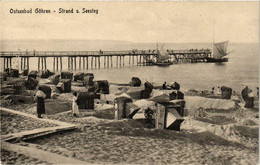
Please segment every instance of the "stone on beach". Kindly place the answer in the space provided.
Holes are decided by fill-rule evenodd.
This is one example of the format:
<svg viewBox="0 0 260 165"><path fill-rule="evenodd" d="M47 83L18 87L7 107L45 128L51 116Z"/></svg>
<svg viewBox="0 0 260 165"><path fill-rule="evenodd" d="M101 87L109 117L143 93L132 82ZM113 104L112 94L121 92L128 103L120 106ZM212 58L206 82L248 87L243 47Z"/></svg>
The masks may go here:
<svg viewBox="0 0 260 165"><path fill-rule="evenodd" d="M28 79L26 83L26 87L28 90L32 90L36 89L37 85L38 85L39 81L32 77L29 77L28 75Z"/></svg>
<svg viewBox="0 0 260 165"><path fill-rule="evenodd" d="M139 87L141 84L141 80L137 77L132 77L131 82L131 84L130 82L131 86L134 86Z"/></svg>
<svg viewBox="0 0 260 165"><path fill-rule="evenodd" d="M11 100L15 103L21 103L30 104L34 103L34 98L33 96L29 96L15 95L8 95L4 97L3 96L3 100Z"/></svg>
<svg viewBox="0 0 260 165"><path fill-rule="evenodd" d="M94 109L94 100L96 96L95 93L85 92L80 92L78 95L78 100L77 102L79 109Z"/></svg>
<svg viewBox="0 0 260 165"><path fill-rule="evenodd" d="M151 94L151 97L148 99L155 102L160 102L158 103L163 102L169 102L170 100L169 95L168 95L162 91L158 90L153 90Z"/></svg>
<svg viewBox="0 0 260 165"><path fill-rule="evenodd" d="M71 79L72 81L73 77L73 73L69 72L61 72L61 79Z"/></svg>
<svg viewBox="0 0 260 165"><path fill-rule="evenodd" d="M179 90L180 88L180 84L176 82L172 82L171 84L170 82L170 87L175 90Z"/></svg>
<svg viewBox="0 0 260 165"><path fill-rule="evenodd" d="M42 78L47 78L55 74L55 73L52 72L47 69L47 71L45 71L41 72L39 76Z"/></svg>
<svg viewBox="0 0 260 165"><path fill-rule="evenodd" d="M17 69L11 69L10 72L10 76L13 77L19 77L19 70Z"/></svg>
<svg viewBox="0 0 260 165"><path fill-rule="evenodd" d="M145 88L141 87L133 87L129 88L124 92L131 97L133 99L140 99L141 93L141 91Z"/></svg>
<svg viewBox="0 0 260 165"><path fill-rule="evenodd" d="M93 82L94 77L90 76L86 76L85 78L84 76L83 85L86 86L94 86L94 80Z"/></svg>
<svg viewBox="0 0 260 165"><path fill-rule="evenodd" d="M245 102L245 103L244 107L247 108L253 108L254 106L254 97L251 89L246 86L241 92L242 97Z"/></svg>
<svg viewBox="0 0 260 165"><path fill-rule="evenodd" d="M39 85L39 87L41 87L43 92L46 94L46 99L52 98L51 97L52 90L51 87L50 87L46 85Z"/></svg>
<svg viewBox="0 0 260 165"><path fill-rule="evenodd" d="M186 96L185 99L186 105L185 103L185 108L188 109L195 109L200 107L205 108L223 109L227 109L234 108L235 106L235 102L231 100L219 99L215 99L202 97L196 96Z"/></svg>
<svg viewBox="0 0 260 165"><path fill-rule="evenodd" d="M144 84L145 88L145 92L146 91L151 93L153 89L153 85L149 82L147 80Z"/></svg>
<svg viewBox="0 0 260 165"><path fill-rule="evenodd" d="M21 75L26 76L28 76L29 70L30 69L24 69L21 74Z"/></svg>
<svg viewBox="0 0 260 165"><path fill-rule="evenodd" d="M232 91L233 90L229 87L223 86L221 88L221 98L224 99L231 99Z"/></svg>
<svg viewBox="0 0 260 165"><path fill-rule="evenodd" d="M59 74L55 74L53 75L49 78L52 83L52 84L57 85L59 83L60 79L60 75Z"/></svg>
<svg viewBox="0 0 260 165"><path fill-rule="evenodd" d="M133 104L134 104L140 108L142 109L140 110L145 110L149 108L152 109L154 109L156 103L153 101L151 101L146 99L142 99L140 100L134 101Z"/></svg>
<svg viewBox="0 0 260 165"><path fill-rule="evenodd" d="M7 81L7 73L4 72L3 74L1 71L0 76L0 80L1 84L3 81Z"/></svg>
<svg viewBox="0 0 260 165"><path fill-rule="evenodd" d="M82 72L78 72L74 74L74 81L81 80L83 81L84 73Z"/></svg>
<svg viewBox="0 0 260 165"><path fill-rule="evenodd" d="M150 97L150 93L152 93L146 90L142 90L140 93L140 99L148 99Z"/></svg>
<svg viewBox="0 0 260 165"><path fill-rule="evenodd" d="M28 77L28 78L31 77L35 79L37 78L38 72L38 71L33 70L29 72Z"/></svg>
<svg viewBox="0 0 260 165"><path fill-rule="evenodd" d="M107 80L99 80L95 82L96 92L98 93L105 94L109 94L109 84Z"/></svg>
<svg viewBox="0 0 260 165"><path fill-rule="evenodd" d="M127 118L130 114L130 110L125 107L127 107L127 103L133 102L131 101L133 100L127 97L119 97L114 100L115 104L115 119L118 120L125 118Z"/></svg>
<svg viewBox="0 0 260 165"><path fill-rule="evenodd" d="M56 88L62 93L66 93L71 92L71 79L61 79L59 83L57 84Z"/></svg>

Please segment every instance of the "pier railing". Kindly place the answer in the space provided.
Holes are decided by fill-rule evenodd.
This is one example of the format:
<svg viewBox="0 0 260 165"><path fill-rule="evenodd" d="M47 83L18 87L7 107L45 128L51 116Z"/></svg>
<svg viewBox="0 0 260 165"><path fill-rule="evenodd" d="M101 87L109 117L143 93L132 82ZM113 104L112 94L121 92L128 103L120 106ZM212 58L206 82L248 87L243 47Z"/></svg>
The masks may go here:
<svg viewBox="0 0 260 165"><path fill-rule="evenodd" d="M135 50L111 51L101 51L103 50L95 51L0 51L0 58L4 58L4 68L12 68L12 58L21 58L21 70L25 69L29 69L29 58L38 58L38 70L47 70L46 59L49 58L53 58L53 70L55 71L62 70L63 62L65 57L67 58L68 62L67 62L69 70L81 69L81 68L85 69L96 67L100 68L101 64L101 59L103 57L104 67L113 67L113 58L116 57L116 66L125 66L125 56L127 56L129 65L130 63L138 65L154 65L154 58L158 56L157 50L141 50L133 49ZM186 63L201 62L207 62L207 58L211 56L211 50L203 50L191 49L189 50L167 50L169 57L169 61L173 62L176 64L182 62Z"/></svg>
<svg viewBox="0 0 260 165"><path fill-rule="evenodd" d="M101 51L1 51L0 53L0 57L61 57L66 57L85 56L122 56L126 55L129 56L142 55L146 54L147 55L153 55L157 54L157 51L155 50L134 50L114 51L105 51L99 50ZM167 50L170 55L178 54L182 55L183 54L207 54L212 52L209 50Z"/></svg>

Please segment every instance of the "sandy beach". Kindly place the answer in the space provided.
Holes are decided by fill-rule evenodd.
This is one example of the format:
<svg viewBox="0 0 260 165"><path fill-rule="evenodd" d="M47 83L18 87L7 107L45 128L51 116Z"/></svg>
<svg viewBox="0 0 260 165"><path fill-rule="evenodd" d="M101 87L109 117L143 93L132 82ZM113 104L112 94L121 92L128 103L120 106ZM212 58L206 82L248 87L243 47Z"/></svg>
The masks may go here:
<svg viewBox="0 0 260 165"><path fill-rule="evenodd" d="M45 99L46 113L43 117L47 119L56 120L77 125L77 129L63 132L60 132L23 141L13 141L12 143L17 145L30 147L89 163L100 164L188 164L257 164L258 160L258 145L259 141L258 136L259 123L258 100L255 100L255 108L243 108L243 102L239 95L232 96L230 100L221 99L216 95L201 93L192 93L188 91L182 91L185 95L184 100L186 101L184 121L181 125L181 131L167 130L159 130L152 128L148 128L144 119L144 112L142 108L134 119L114 120L114 110L113 99L115 96L125 94L126 91L134 91L139 88L144 88L143 85L140 87L120 86L115 84L110 86L110 95L101 95L101 99L95 99L95 106L94 110L86 109L81 109L80 114L77 118L73 117L71 110L71 103L72 93L67 93L57 94L57 98ZM56 125L42 122L1 111L1 135L25 131L37 128L52 127ZM37 163L49 164L48 160L44 161L30 158L27 154L13 152L2 149L2 156L1 160L3 164L17 163L22 164L26 163L39 164ZM36 115L36 103L25 104L23 103L16 103L9 100L1 99L1 106L25 113ZM77 85L72 87L72 91L79 91L84 88ZM38 79L44 84L48 84L52 86L49 81ZM171 91L163 91L164 94L169 94ZM26 93L33 94L33 90ZM101 102L105 97L107 101ZM51 90L55 93L58 90ZM141 103L136 102L137 105Z"/></svg>

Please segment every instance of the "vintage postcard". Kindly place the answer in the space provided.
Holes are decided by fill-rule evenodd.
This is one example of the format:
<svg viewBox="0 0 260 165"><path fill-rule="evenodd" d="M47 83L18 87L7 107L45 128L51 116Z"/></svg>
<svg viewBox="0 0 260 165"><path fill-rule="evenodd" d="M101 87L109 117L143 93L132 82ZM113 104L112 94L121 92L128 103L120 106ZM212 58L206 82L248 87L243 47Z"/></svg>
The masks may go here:
<svg viewBox="0 0 260 165"><path fill-rule="evenodd" d="M259 146L259 2L212 1L190 2L167 1L125 2L89 2L85 1L69 2L42 1L14 2L2 1L0 9L0 69L1 91L0 103L1 121L1 164L174 164L258 164Z"/></svg>

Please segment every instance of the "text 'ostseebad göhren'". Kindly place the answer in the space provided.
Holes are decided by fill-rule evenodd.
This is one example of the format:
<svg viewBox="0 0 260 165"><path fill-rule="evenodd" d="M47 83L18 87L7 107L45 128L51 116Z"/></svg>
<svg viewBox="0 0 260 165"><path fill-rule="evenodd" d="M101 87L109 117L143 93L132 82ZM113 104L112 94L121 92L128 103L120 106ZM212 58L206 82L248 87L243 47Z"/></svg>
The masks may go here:
<svg viewBox="0 0 260 165"><path fill-rule="evenodd" d="M64 14L69 13L67 14L74 13L79 13L94 14L98 14L98 9L88 9L84 8L80 9L76 9L72 8L68 9L60 8L58 10L54 10L38 8L32 9L33 8L25 9L26 8L22 9L16 9L10 8L9 12L11 13L9 14L30 14L34 13L39 14L44 14L57 13Z"/></svg>

